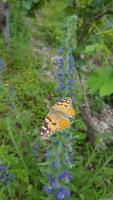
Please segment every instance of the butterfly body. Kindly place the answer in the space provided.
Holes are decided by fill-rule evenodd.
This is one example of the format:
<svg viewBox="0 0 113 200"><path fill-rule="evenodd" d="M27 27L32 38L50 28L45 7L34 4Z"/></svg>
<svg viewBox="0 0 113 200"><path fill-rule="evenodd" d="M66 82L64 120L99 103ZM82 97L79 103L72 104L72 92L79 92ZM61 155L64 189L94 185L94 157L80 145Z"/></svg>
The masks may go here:
<svg viewBox="0 0 113 200"><path fill-rule="evenodd" d="M70 118L73 118L75 115L75 111L72 105L72 101L70 97L66 98L58 102L50 108L50 112L47 115L45 119L44 125L42 126L41 135L42 139L43 139L47 140L49 136L50 135L54 133L55 132L59 131L63 131L64 129L69 127L70 125Z"/></svg>

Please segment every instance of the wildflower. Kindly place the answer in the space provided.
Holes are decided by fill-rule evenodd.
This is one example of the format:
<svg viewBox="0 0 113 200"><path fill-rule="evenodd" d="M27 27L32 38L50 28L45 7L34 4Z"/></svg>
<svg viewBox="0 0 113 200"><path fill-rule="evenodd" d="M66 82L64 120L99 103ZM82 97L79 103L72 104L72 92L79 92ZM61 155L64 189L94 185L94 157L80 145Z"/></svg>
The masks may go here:
<svg viewBox="0 0 113 200"><path fill-rule="evenodd" d="M56 76L64 76L66 74L63 72L58 72L57 71Z"/></svg>
<svg viewBox="0 0 113 200"><path fill-rule="evenodd" d="M62 76L60 76L56 79L58 79L58 82L65 82L65 78Z"/></svg>
<svg viewBox="0 0 113 200"><path fill-rule="evenodd" d="M50 173L49 177L49 181L52 188L55 188L56 186L55 177L53 177Z"/></svg>
<svg viewBox="0 0 113 200"><path fill-rule="evenodd" d="M73 137L70 136L70 132L69 131L67 135L67 131L63 132L62 131L57 134L53 134L49 139L50 144L49 145L48 149L46 152L46 160L48 164L47 174L48 178L48 184L44 186L44 190L48 195L51 194L51 199L62 200L66 200L70 195L70 191L64 186L72 180L72 177L69 169L72 168L72 160L73 150L71 144L72 140L73 142ZM57 97L59 102L63 97L67 97L67 96L75 98L74 97L74 85L75 81L74 66L74 57L71 53L74 49L70 49L67 55L68 57L68 61L66 58L66 63L62 56L60 56L62 53L62 49L58 49L59 56L57 60L58 62L57 69L59 70L56 72L57 90L56 100L57 99ZM63 96L58 97L58 96L59 93ZM63 185L59 185L61 184L61 181Z"/></svg>
<svg viewBox="0 0 113 200"><path fill-rule="evenodd" d="M74 81L76 80L72 79L70 81L69 79L69 84L72 85L76 82Z"/></svg>
<svg viewBox="0 0 113 200"><path fill-rule="evenodd" d="M58 60L59 65L60 64L63 64L64 62L63 58L61 56Z"/></svg>
<svg viewBox="0 0 113 200"><path fill-rule="evenodd" d="M15 177L16 176L12 173L10 173L8 168L1 162L0 165L0 181L1 183L6 185L10 183Z"/></svg>
<svg viewBox="0 0 113 200"><path fill-rule="evenodd" d="M74 52L74 48L70 48L71 53L73 50Z"/></svg>
<svg viewBox="0 0 113 200"><path fill-rule="evenodd" d="M59 83L58 90L60 90L65 88L65 86L62 82L60 85Z"/></svg>
<svg viewBox="0 0 113 200"><path fill-rule="evenodd" d="M74 95L74 93L72 92L70 93L68 93L69 98L70 97L73 97Z"/></svg>
<svg viewBox="0 0 113 200"><path fill-rule="evenodd" d="M53 192L53 188L51 186L47 185L46 184L43 188L43 191L49 195L50 194Z"/></svg>
<svg viewBox="0 0 113 200"><path fill-rule="evenodd" d="M50 166L53 168L57 168L57 161L56 160L52 162Z"/></svg>
<svg viewBox="0 0 113 200"><path fill-rule="evenodd" d="M69 197L70 195L70 191L65 188L62 186L61 186L57 189L56 194L56 200L61 200L66 198L64 197Z"/></svg>
<svg viewBox="0 0 113 200"><path fill-rule="evenodd" d="M62 54L63 51L62 48L59 48L58 51L59 54Z"/></svg>
<svg viewBox="0 0 113 200"><path fill-rule="evenodd" d="M70 63L71 62L74 62L74 56L72 54L69 58Z"/></svg>
<svg viewBox="0 0 113 200"><path fill-rule="evenodd" d="M69 172L64 170L64 172L63 170L59 176L58 175L59 180L64 181L68 182L66 183L70 182L71 178L72 180L72 177Z"/></svg>
<svg viewBox="0 0 113 200"><path fill-rule="evenodd" d="M58 69L63 69L65 67L63 65L59 65L55 67Z"/></svg>

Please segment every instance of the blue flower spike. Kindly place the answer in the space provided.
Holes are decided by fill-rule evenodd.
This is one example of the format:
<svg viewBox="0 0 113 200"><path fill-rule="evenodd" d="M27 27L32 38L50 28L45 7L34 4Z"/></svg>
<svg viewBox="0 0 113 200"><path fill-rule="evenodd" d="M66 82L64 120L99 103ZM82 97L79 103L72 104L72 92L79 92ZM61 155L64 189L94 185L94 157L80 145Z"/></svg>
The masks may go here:
<svg viewBox="0 0 113 200"><path fill-rule="evenodd" d="M72 131L70 128L70 131L59 132L57 136L57 134L53 134L50 138L51 138L50 143L47 149L45 156L46 161L48 165L47 166L47 170L46 179L47 185L44 186L44 190L45 192L51 200L65 200L69 199L70 195L71 195L68 186L72 180L72 176L70 171L74 164L73 159L73 150L72 145L75 138L71 135ZM75 73L74 55L73 57L72 52L75 50L71 47L67 53L66 60L65 60L63 56L62 48L58 48L58 59L56 76L56 81L57 85L56 94L58 101L65 97L71 97L73 102L75 102L75 93L74 95L76 77L74 71ZM61 114L62 116L62 113L58 113L59 115Z"/></svg>
<svg viewBox="0 0 113 200"><path fill-rule="evenodd" d="M56 200L65 200L67 196L68 198L70 195L70 191L65 188L62 186L61 186L57 189L56 194Z"/></svg>

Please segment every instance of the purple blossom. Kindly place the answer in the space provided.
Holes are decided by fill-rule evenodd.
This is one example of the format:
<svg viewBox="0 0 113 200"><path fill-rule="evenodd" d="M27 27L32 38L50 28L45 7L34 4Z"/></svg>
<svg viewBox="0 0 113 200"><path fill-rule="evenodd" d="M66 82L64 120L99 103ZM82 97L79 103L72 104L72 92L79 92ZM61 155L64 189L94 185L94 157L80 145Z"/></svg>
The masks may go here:
<svg viewBox="0 0 113 200"><path fill-rule="evenodd" d="M59 65L60 64L63 64L64 62L63 58L61 56L58 60Z"/></svg>
<svg viewBox="0 0 113 200"><path fill-rule="evenodd" d="M72 79L70 81L69 79L69 84L72 85L76 82L74 81L76 80Z"/></svg>
<svg viewBox="0 0 113 200"><path fill-rule="evenodd" d="M58 90L60 90L65 88L65 86L62 82L60 85L59 83Z"/></svg>
<svg viewBox="0 0 113 200"><path fill-rule="evenodd" d="M74 48L70 48L70 51L74 51Z"/></svg>
<svg viewBox="0 0 113 200"><path fill-rule="evenodd" d="M53 192L53 188L51 186L47 185L46 184L43 188L43 191L49 195L50 194Z"/></svg>
<svg viewBox="0 0 113 200"><path fill-rule="evenodd" d="M58 72L57 71L56 76L64 76L66 74L63 72Z"/></svg>
<svg viewBox="0 0 113 200"><path fill-rule="evenodd" d="M55 67L58 69L63 69L65 67L63 65L59 65Z"/></svg>
<svg viewBox="0 0 113 200"><path fill-rule="evenodd" d="M64 172L63 170L59 176L58 175L59 180L64 181L68 182L66 183L70 182L71 178L72 180L72 177L69 172L64 170Z"/></svg>
<svg viewBox="0 0 113 200"><path fill-rule="evenodd" d="M57 187L56 186L55 177L53 177L50 173L49 178L50 186L53 188Z"/></svg>
<svg viewBox="0 0 113 200"><path fill-rule="evenodd" d="M74 62L74 56L72 55L70 55L69 60L70 62Z"/></svg>
<svg viewBox="0 0 113 200"><path fill-rule="evenodd" d="M61 200L66 198L64 197L69 197L70 195L70 191L65 188L62 186L61 186L57 189L56 194L56 200Z"/></svg>
<svg viewBox="0 0 113 200"><path fill-rule="evenodd" d="M57 161L53 161L50 166L53 168L57 168Z"/></svg>
<svg viewBox="0 0 113 200"><path fill-rule="evenodd" d="M58 51L59 54L62 54L63 51L62 48L59 48Z"/></svg>
<svg viewBox="0 0 113 200"><path fill-rule="evenodd" d="M70 93L68 93L69 98L70 97L74 96L74 93L72 92Z"/></svg>
<svg viewBox="0 0 113 200"><path fill-rule="evenodd" d="M60 83L65 82L65 78L63 76L59 76L57 79L57 82L59 83L62 82Z"/></svg>

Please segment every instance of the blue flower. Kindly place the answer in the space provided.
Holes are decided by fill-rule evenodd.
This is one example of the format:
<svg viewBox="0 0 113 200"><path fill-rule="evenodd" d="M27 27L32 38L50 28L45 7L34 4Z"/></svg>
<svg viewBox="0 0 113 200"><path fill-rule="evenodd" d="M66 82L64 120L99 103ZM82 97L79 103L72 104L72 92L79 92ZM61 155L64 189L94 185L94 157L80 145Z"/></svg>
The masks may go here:
<svg viewBox="0 0 113 200"><path fill-rule="evenodd" d="M65 86L62 82L60 85L59 83L58 90L60 90L65 88Z"/></svg>
<svg viewBox="0 0 113 200"><path fill-rule="evenodd" d="M43 191L49 195L50 194L53 192L53 188L51 186L47 185L46 184L43 188Z"/></svg>
<svg viewBox="0 0 113 200"><path fill-rule="evenodd" d="M69 60L70 62L74 62L74 56L72 55L70 55Z"/></svg>
<svg viewBox="0 0 113 200"><path fill-rule="evenodd" d="M59 54L62 54L63 51L62 48L59 48L58 51Z"/></svg>
<svg viewBox="0 0 113 200"><path fill-rule="evenodd" d="M0 181L1 183L6 185L12 181L16 176L12 173L10 173L8 168L1 162L0 165Z"/></svg>
<svg viewBox="0 0 113 200"><path fill-rule="evenodd" d="M63 82L65 82L65 78L63 76L59 76L57 79L57 81L58 83Z"/></svg>
<svg viewBox="0 0 113 200"><path fill-rule="evenodd" d="M65 63L64 62L63 58L62 57L58 59L58 63L61 64Z"/></svg>
<svg viewBox="0 0 113 200"><path fill-rule="evenodd" d="M50 186L53 188L57 187L56 186L55 177L53 177L50 173L49 178Z"/></svg>
<svg viewBox="0 0 113 200"><path fill-rule="evenodd" d="M65 67L63 65L59 65L55 67L58 69L63 69Z"/></svg>
<svg viewBox="0 0 113 200"><path fill-rule="evenodd" d="M69 79L69 84L72 85L76 82L74 81L76 80L72 79L70 81Z"/></svg>
<svg viewBox="0 0 113 200"><path fill-rule="evenodd" d="M70 48L70 51L74 51L74 48Z"/></svg>
<svg viewBox="0 0 113 200"><path fill-rule="evenodd" d="M65 188L62 186L61 186L57 189L56 194L56 200L61 200L66 198L64 197L69 197L70 195L70 191Z"/></svg>
<svg viewBox="0 0 113 200"><path fill-rule="evenodd" d="M70 93L68 93L69 98L70 97L73 97L74 95L74 93L72 92Z"/></svg>
<svg viewBox="0 0 113 200"><path fill-rule="evenodd" d="M64 76L66 74L63 72L58 72L57 71L56 76Z"/></svg>
<svg viewBox="0 0 113 200"><path fill-rule="evenodd" d="M57 161L53 161L50 166L53 168L57 168Z"/></svg>
<svg viewBox="0 0 113 200"><path fill-rule="evenodd" d="M72 177L69 172L64 170L64 172L63 170L59 176L58 175L59 180L64 181L68 182L66 183L70 182L71 178L72 180Z"/></svg>

